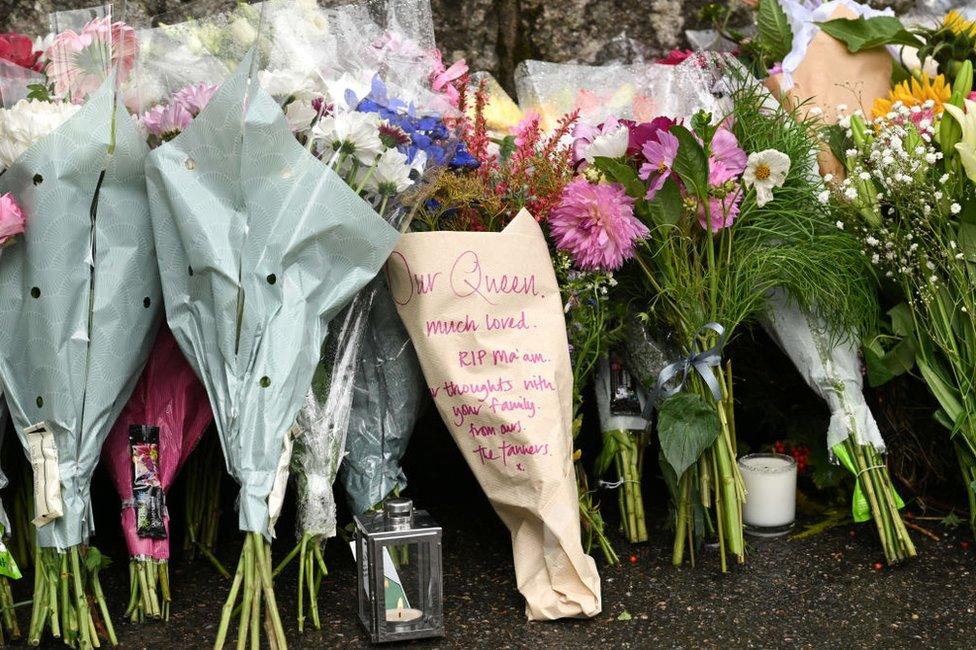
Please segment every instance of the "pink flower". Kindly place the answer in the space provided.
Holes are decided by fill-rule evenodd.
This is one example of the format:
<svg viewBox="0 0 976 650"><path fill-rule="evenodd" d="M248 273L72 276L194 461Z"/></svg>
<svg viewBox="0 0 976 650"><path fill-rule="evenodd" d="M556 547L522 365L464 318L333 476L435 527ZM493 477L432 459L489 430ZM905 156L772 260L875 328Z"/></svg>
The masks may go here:
<svg viewBox="0 0 976 650"><path fill-rule="evenodd" d="M584 178L577 178L564 188L559 205L551 212L548 220L550 231L558 248L569 252L578 267L587 270L614 270L620 268L624 262L634 256L636 242L649 234L647 227L633 215L634 202L618 183L590 185Z"/></svg>
<svg viewBox="0 0 976 650"><path fill-rule="evenodd" d="M678 139L668 131L659 130L655 139L648 140L643 146L643 154L648 162L644 163L639 170L640 179L650 180L646 198L652 199L658 190L662 188L666 181L673 173L672 167L678 151L679 143Z"/></svg>
<svg viewBox="0 0 976 650"><path fill-rule="evenodd" d="M642 152L645 143L657 137L658 132L662 130L667 131L677 122L669 118L665 117L656 117L649 122L636 122L629 120L621 120L621 123L626 125L629 130L629 139L627 153L628 156L636 156Z"/></svg>
<svg viewBox="0 0 976 650"><path fill-rule="evenodd" d="M716 186L720 185L739 176L745 169L747 162L747 155L739 146L736 137L727 128L719 127L713 137L711 144L711 154L709 160L709 184Z"/></svg>
<svg viewBox="0 0 976 650"><path fill-rule="evenodd" d="M703 206L699 206L699 222L703 229L707 229L710 216L711 221L712 231L717 232L722 229L732 226L739 213L739 205L741 198L741 193L737 190L721 198L713 197L709 199L709 207L710 215L707 215Z"/></svg>
<svg viewBox="0 0 976 650"><path fill-rule="evenodd" d="M457 107L459 102L460 94L453 82L466 75L469 69L464 59L457 60L450 67L445 67L440 50L433 49L434 64L430 74L432 89L436 92L445 95L452 106Z"/></svg>
<svg viewBox="0 0 976 650"><path fill-rule="evenodd" d="M783 73L784 69L781 62L774 64L767 72L768 76L772 76Z"/></svg>
<svg viewBox="0 0 976 650"><path fill-rule="evenodd" d="M194 118L200 113L210 100L219 86L200 82L192 85L187 86L173 93L172 98L174 102L182 105Z"/></svg>
<svg viewBox="0 0 976 650"><path fill-rule="evenodd" d="M675 48L664 57L657 60L656 63L666 65L677 65L683 63L685 60L694 55L693 50L683 50Z"/></svg>
<svg viewBox="0 0 976 650"><path fill-rule="evenodd" d="M13 237L24 232L25 228L26 219L20 207L10 193L0 195L0 247L11 243Z"/></svg>
<svg viewBox="0 0 976 650"><path fill-rule="evenodd" d="M132 69L139 48L134 29L121 22L112 23L108 17L91 20L79 33L69 30L58 34L48 53L50 63L47 70L48 78L54 85L56 95L69 98L73 103L82 103L89 94L96 89L114 68L119 68L119 81L125 81Z"/></svg>
<svg viewBox="0 0 976 650"><path fill-rule="evenodd" d="M521 147L528 143L533 142L538 139L540 128L541 116L532 110L525 112L524 116L513 129L514 140L517 147Z"/></svg>
<svg viewBox="0 0 976 650"><path fill-rule="evenodd" d="M138 119L151 136L156 136L164 141L170 140L183 131L193 119L193 115L181 104L174 101L170 104L154 106Z"/></svg>
<svg viewBox="0 0 976 650"><path fill-rule="evenodd" d="M16 65L41 72L42 66L38 61L42 53L34 50L33 43L30 38L22 34L10 32L0 34L0 59L8 61Z"/></svg>

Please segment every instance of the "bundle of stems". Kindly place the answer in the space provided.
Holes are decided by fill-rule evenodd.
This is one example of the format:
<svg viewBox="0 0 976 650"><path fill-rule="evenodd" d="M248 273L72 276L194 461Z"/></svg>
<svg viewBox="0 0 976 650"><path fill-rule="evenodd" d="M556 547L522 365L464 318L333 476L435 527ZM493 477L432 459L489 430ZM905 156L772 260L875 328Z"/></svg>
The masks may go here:
<svg viewBox="0 0 976 650"><path fill-rule="evenodd" d="M579 508L581 520L582 544L587 553L591 553L594 543L600 548L608 565L615 566L620 564L619 557L606 535L606 526L600 510L599 504L589 486L589 480L587 474L580 461L581 455L578 450L574 455L574 465L576 474L579 497Z"/></svg>
<svg viewBox="0 0 976 650"><path fill-rule="evenodd" d="M676 520L672 559L674 566L683 564L686 541L692 566L695 562L694 547L704 531L696 530L695 508L700 505L704 512L704 526L717 535L722 572L728 571L729 555L739 564L745 563L745 547L742 522L742 505L746 497L744 485L736 460L736 440L733 403L731 363L727 362L724 369L715 369L714 374L721 387L723 398L715 404L722 430L716 440L678 480L678 498L676 502ZM704 399L711 399L710 393L702 381L693 381L694 391ZM693 494L698 494L698 504L693 501ZM712 512L716 520L712 524Z"/></svg>
<svg viewBox="0 0 976 650"><path fill-rule="evenodd" d="M260 630L263 623L270 647L274 650L286 650L287 644L274 595L271 559L271 546L260 533L247 532L244 544L228 598L223 606L221 619L214 647L218 650L225 646L232 618L238 618L237 649L242 650L250 644L251 650L261 650ZM242 602L237 606L239 593Z"/></svg>
<svg viewBox="0 0 976 650"><path fill-rule="evenodd" d="M644 430L634 431L617 429L604 432L604 449L610 450L613 455L613 463L618 481L617 486L618 503L621 516L621 529L628 542L633 543L647 542L648 538L641 482L643 474L644 451L649 441L649 433ZM597 473L603 474L598 467Z"/></svg>
<svg viewBox="0 0 976 650"><path fill-rule="evenodd" d="M874 446L858 444L851 436L833 448L835 455L854 473L861 488L861 493L866 501L872 518L875 523L887 562L892 565L916 556L916 550L899 511L903 504L897 495L884 459Z"/></svg>
<svg viewBox="0 0 976 650"><path fill-rule="evenodd" d="M100 646L98 622L102 623L101 630L113 647L118 643L98 576L99 571L105 559L94 547L72 546L63 552L53 548L36 547L34 597L28 640L30 645L39 645L45 628L49 629L53 637L62 639L66 645L76 648L87 649ZM93 609L91 602L98 608Z"/></svg>
<svg viewBox="0 0 976 650"><path fill-rule="evenodd" d="M220 492L222 472L213 469L222 467L223 459L217 435L205 435L197 449L187 461L185 491L185 534L183 548L189 559L193 559L199 554L206 558L223 577L230 579L230 574L213 553L216 544L220 517Z"/></svg>
<svg viewBox="0 0 976 650"><path fill-rule="evenodd" d="M168 562L150 558L132 557L129 565L130 585L130 597L125 614L132 622L143 622L148 619L160 619L165 621L169 620L171 597L169 582Z"/></svg>
<svg viewBox="0 0 976 650"><path fill-rule="evenodd" d="M8 641L20 640L21 634L15 611L19 604L14 601L9 579L5 575L0 578L0 645L6 645ZM27 602L21 604L29 604L29 600Z"/></svg>
<svg viewBox="0 0 976 650"><path fill-rule="evenodd" d="M304 632L305 614L305 600L308 599L308 610L313 626L316 630L321 629L321 624L318 607L318 596L322 581L329 573L322 552L322 547L326 541L326 537L305 532L295 546L273 571L272 578L276 578L283 569L287 566L298 556L299 559L298 594L298 608L297 619L299 632Z"/></svg>
<svg viewBox="0 0 976 650"><path fill-rule="evenodd" d="M17 461L19 478L13 481L13 494L11 516L11 543L8 547L19 567L23 569L32 566L35 543L35 528L32 522L34 515L33 475L29 463ZM19 459L23 457L18 453L13 456Z"/></svg>

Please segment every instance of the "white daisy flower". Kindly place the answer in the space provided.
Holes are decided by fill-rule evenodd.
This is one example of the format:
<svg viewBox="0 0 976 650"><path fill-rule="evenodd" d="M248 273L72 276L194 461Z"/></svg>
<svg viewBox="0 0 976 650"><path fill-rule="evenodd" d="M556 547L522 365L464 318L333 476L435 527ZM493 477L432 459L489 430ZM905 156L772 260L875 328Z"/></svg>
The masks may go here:
<svg viewBox="0 0 976 650"><path fill-rule="evenodd" d="M773 187L782 187L789 172L791 164L789 156L775 149L768 149L763 151L749 154L747 165L743 173L743 181L747 187L755 187L757 204L760 208L773 199Z"/></svg>

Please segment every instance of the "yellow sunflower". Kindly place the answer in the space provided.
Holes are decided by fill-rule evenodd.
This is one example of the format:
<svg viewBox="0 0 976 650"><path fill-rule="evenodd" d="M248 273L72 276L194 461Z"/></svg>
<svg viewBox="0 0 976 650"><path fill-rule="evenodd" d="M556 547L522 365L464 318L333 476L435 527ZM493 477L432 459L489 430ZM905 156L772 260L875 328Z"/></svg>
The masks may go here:
<svg viewBox="0 0 976 650"><path fill-rule="evenodd" d="M912 78L898 84L892 89L887 98L879 98L874 101L872 112L875 118L882 117L892 110L893 105L900 101L904 106L910 107L923 104L929 100L933 101L932 111L936 116L943 112L943 103L949 100L951 96L951 89L942 74L937 75L933 81L924 72L920 79Z"/></svg>
<svg viewBox="0 0 976 650"><path fill-rule="evenodd" d="M972 37L976 39L976 21L967 20L960 12L953 10L946 14L943 20L943 27L947 29L955 35Z"/></svg>

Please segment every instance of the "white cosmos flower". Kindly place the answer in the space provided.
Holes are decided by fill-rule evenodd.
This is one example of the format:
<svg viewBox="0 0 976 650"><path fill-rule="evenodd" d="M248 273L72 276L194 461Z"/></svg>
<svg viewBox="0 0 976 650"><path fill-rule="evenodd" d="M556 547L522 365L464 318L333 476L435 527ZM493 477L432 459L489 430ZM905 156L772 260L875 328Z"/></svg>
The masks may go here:
<svg viewBox="0 0 976 650"><path fill-rule="evenodd" d="M50 134L79 110L80 105L57 102L46 102L26 99L18 102L9 109L0 109L0 170L10 167L30 145Z"/></svg>
<svg viewBox="0 0 976 650"><path fill-rule="evenodd" d="M387 149L378 159L372 173L368 177L365 185L367 189L383 196L391 196L401 193L413 184L410 178L411 167L407 162L407 156L396 149Z"/></svg>
<svg viewBox="0 0 976 650"><path fill-rule="evenodd" d="M303 99L296 99L287 105L285 112L286 119L292 131L298 133L306 131L311 127L312 122L317 115L317 111L313 107L310 101Z"/></svg>
<svg viewBox="0 0 976 650"><path fill-rule="evenodd" d="M582 156L587 162L592 164L596 157L619 158L623 157L626 153L629 142L629 131L626 126L621 125L611 131L597 135L590 144L583 148L582 152Z"/></svg>
<svg viewBox="0 0 976 650"><path fill-rule="evenodd" d="M371 166L385 148L379 136L379 125L380 119L378 114L347 111L321 118L312 130L313 137L324 141L327 150L354 157L364 165Z"/></svg>
<svg viewBox="0 0 976 650"><path fill-rule="evenodd" d="M751 153L748 157L746 168L743 173L743 180L746 186L755 187L757 204L760 208L773 199L773 187L782 187L790 169L791 163L789 156L775 149L769 149L756 153Z"/></svg>

